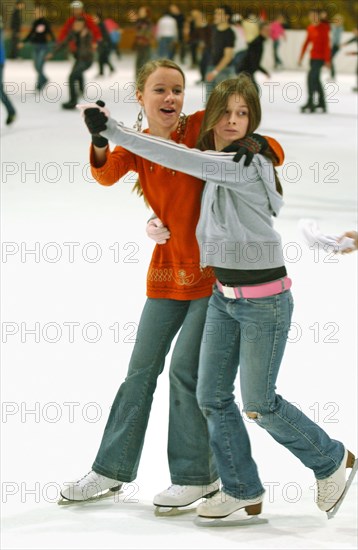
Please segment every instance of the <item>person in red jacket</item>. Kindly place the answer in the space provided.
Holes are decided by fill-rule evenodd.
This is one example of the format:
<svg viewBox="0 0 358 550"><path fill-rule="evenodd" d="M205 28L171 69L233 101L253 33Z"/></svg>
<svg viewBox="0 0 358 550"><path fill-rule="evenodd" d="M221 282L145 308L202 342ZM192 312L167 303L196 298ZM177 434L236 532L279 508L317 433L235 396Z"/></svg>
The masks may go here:
<svg viewBox="0 0 358 550"><path fill-rule="evenodd" d="M73 23L72 29L66 38L61 42L56 45L52 53L47 54L46 58L49 59L60 50L73 42L75 46L73 53L74 61L69 77L69 91L70 97L68 102L62 104L62 108L67 109L75 109L78 99L78 95L82 93L84 89L84 72L89 69L92 64L94 57L92 43L92 35L86 24L84 17L77 17Z"/></svg>
<svg viewBox="0 0 358 550"><path fill-rule="evenodd" d="M95 49L97 42L101 41L102 37L101 32L99 28L94 21L92 17L83 11L84 5L80 0L73 0L70 5L72 11L72 15L67 19L62 27L59 32L57 39L57 43L62 43L68 36L72 29L75 20L80 17L84 19L87 27L92 35L92 39L93 49ZM76 48L74 43L70 43L69 46L71 52L74 52Z"/></svg>
<svg viewBox="0 0 358 550"><path fill-rule="evenodd" d="M301 112L315 112L319 108L322 112L326 112L326 104L324 92L320 76L322 67L326 64L329 68L331 56L330 52L329 25L321 19L319 10L313 9L309 13L309 18L311 23L307 28L307 36L302 48L298 64L301 65L304 55L310 43L312 46L310 52L310 69L308 73L308 99L306 104L301 107ZM318 95L318 103L315 99L315 95Z"/></svg>

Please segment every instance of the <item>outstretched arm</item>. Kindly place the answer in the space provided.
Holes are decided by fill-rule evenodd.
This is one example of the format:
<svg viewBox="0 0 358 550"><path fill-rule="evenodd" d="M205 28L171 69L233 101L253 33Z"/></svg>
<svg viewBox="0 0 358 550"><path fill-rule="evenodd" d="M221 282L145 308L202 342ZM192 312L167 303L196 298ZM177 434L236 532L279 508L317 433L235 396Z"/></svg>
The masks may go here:
<svg viewBox="0 0 358 550"><path fill-rule="evenodd" d="M231 162L234 154L220 153L213 151L203 151L189 148L185 145L144 133L140 133L135 130L125 127L110 118L106 124L107 130L100 132L102 136L130 151L142 157L171 169L183 172L203 180L206 180L209 174L213 174L221 170L221 165L232 164L233 171L236 171L236 164Z"/></svg>
<svg viewBox="0 0 358 550"><path fill-rule="evenodd" d="M212 184L216 184L233 189L240 193L241 189L240 182L247 180L252 182L264 178L270 185L274 181L272 164L262 156L257 154L255 164L245 167L243 158L239 163L232 162L234 155L230 153L211 151L203 151L189 148L185 145L144 133L140 133L135 130L126 127L109 118L109 113L107 109L89 105L84 105L79 107L84 110L85 121L92 135L102 139L109 139L117 145L141 157L171 169L183 172Z"/></svg>

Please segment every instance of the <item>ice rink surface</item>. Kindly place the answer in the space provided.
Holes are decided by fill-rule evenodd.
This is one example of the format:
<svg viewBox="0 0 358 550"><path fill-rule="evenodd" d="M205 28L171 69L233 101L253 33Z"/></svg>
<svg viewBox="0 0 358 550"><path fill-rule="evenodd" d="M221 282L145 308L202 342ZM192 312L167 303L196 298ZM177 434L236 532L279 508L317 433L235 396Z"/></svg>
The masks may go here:
<svg viewBox="0 0 358 550"><path fill-rule="evenodd" d="M133 174L108 189L93 182L88 169L89 134L77 111L62 111L61 103L68 100L66 82L71 62L49 62L45 70L51 82L41 95L33 94L35 77L31 60L6 63L5 80L19 117L11 127L4 126L5 112L1 112L2 202L2 482L2 549L156 549L160 548L233 549L346 549L357 547L356 482L335 519L329 521L314 503L314 478L311 472L255 425L248 425L254 456L267 492L262 516L269 520L268 524L239 528L204 529L193 525L194 511L177 517L158 518L153 515L152 496L170 484L166 455L168 404L167 369L159 378L138 476L117 499L59 508L56 503L62 483L81 477L91 468L115 392L125 376L145 295L146 271L153 247L144 230L151 211L130 191L136 179ZM323 232L339 235L357 225L357 94L351 90L356 85L354 74L338 75L337 82L328 82L328 72L324 73L329 113L300 115L299 106L306 102L305 72L273 72L270 80L258 74L262 90L263 119L259 132L279 139L286 153L285 164L279 171L283 185L285 206L275 224L283 239L286 264L293 283L295 306L292 329L278 381L278 391L355 453L357 449L357 253L343 256L305 246L296 224L302 218L315 218ZM133 57L124 55L112 77L96 78L97 66L88 70L85 100L104 99L114 118L133 127L138 110L134 97ZM204 107L197 72L186 67L187 86L184 112L189 113Z"/></svg>

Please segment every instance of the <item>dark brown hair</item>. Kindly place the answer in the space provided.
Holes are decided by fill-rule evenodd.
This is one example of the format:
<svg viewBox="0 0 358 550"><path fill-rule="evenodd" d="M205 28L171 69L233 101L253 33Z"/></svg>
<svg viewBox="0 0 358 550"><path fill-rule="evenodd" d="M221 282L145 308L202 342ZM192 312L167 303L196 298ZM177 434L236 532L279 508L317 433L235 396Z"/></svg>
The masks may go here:
<svg viewBox="0 0 358 550"><path fill-rule="evenodd" d="M225 113L230 95L237 94L243 98L249 110L249 122L247 131L247 135L252 134L258 127L261 121L261 106L259 96L256 88L251 77L245 73L240 73L237 77L228 79L218 83L211 93L208 100L200 132L197 143L197 147L202 150L215 150L215 145L213 129ZM282 187L275 169L274 171L275 175L276 189L281 195L283 194ZM274 164L277 160L272 150L268 149L264 154Z"/></svg>

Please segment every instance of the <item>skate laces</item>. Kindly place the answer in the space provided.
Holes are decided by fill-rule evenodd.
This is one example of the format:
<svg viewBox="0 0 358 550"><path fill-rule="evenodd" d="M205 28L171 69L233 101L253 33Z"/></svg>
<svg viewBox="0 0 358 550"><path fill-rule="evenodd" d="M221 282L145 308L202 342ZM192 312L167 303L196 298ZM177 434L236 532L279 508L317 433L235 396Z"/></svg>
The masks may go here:
<svg viewBox="0 0 358 550"><path fill-rule="evenodd" d="M76 482L77 485L81 487L85 486L89 483L99 485L102 478L103 480L105 476L101 476L92 470L89 472L77 481Z"/></svg>
<svg viewBox="0 0 358 550"><path fill-rule="evenodd" d="M171 496L178 496L184 493L186 490L188 486L183 485L178 485L172 484L165 492L165 493Z"/></svg>
<svg viewBox="0 0 358 550"><path fill-rule="evenodd" d="M346 485L346 464L344 459L341 464L339 468L332 474L326 478L321 480L316 479L317 493L317 503L322 502L330 503L335 502L338 500L343 492Z"/></svg>
<svg viewBox="0 0 358 550"><path fill-rule="evenodd" d="M220 503L225 502L227 499L227 495L221 491L220 491L211 497L206 499L205 502L206 505L215 506Z"/></svg>
<svg viewBox="0 0 358 550"><path fill-rule="evenodd" d="M236 499L230 495L222 491L219 491L213 496L205 500L205 505L210 506L215 506L222 503L225 503L232 500L234 501L238 499Z"/></svg>

